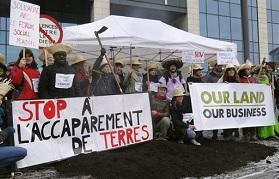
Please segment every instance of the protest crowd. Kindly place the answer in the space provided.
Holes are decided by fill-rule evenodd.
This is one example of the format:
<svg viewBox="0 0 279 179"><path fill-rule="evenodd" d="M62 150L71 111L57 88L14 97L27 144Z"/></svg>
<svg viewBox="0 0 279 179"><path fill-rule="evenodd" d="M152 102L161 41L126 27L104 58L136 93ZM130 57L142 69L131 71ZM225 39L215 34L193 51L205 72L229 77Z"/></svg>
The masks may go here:
<svg viewBox="0 0 279 179"><path fill-rule="evenodd" d="M203 136L203 131L195 131L194 119L185 120L185 114L192 113L192 105L190 95L189 86L193 83L257 83L270 85L274 94L274 100L279 108L279 94L277 87L277 82L274 74L275 68L272 63L266 62L258 66L254 66L248 61L238 67L232 64L222 65L218 65L216 60L209 62L210 70L204 75L202 66L198 64L192 64L192 73L189 75L184 75L180 70L183 66L183 61L179 58L173 58L165 60L160 64L164 70L160 72L158 63L151 63L147 64L145 69L146 73L142 74L140 68L142 68L143 64L138 57L134 57L128 62L121 59L115 59L113 63L105 58L106 50L102 48L99 56L96 60L92 68L86 69L85 64L86 60L85 56L79 54L75 56L73 63L70 66L67 60L67 56L72 50L71 46L64 44L56 44L47 48L37 57L42 61L43 65L39 68L36 62L36 58L30 49L21 50L15 63L4 64L4 56L0 55L0 101L1 105L0 110L0 166L5 166L10 165L26 156L28 151L22 147L9 146L7 139L15 132L8 121L10 120L7 115L6 107L10 100L49 99L89 96L121 95L122 94L148 92L150 97L150 103L154 134L154 140L171 140L181 144L186 143L199 146L202 145L199 141ZM276 126L254 127L236 129L212 130L212 140L215 140L222 135L225 141L232 141L238 140L241 131L245 142L256 141L260 139L276 138L279 133L279 128ZM125 74L124 69L126 65L131 65ZM185 80L184 76L188 76Z"/></svg>

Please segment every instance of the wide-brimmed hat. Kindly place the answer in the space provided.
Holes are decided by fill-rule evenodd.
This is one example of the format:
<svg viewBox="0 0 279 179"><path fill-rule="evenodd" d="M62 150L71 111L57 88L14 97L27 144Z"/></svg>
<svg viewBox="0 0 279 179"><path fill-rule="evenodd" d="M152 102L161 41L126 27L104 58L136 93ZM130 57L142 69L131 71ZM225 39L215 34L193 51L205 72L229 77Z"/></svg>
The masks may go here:
<svg viewBox="0 0 279 179"><path fill-rule="evenodd" d="M87 60L83 55L79 54L78 54L74 57L74 61L73 59L72 65L75 64L86 61Z"/></svg>
<svg viewBox="0 0 279 179"><path fill-rule="evenodd" d="M105 58L105 56L104 56L100 65L99 69L101 70L104 66L108 64L107 60Z"/></svg>
<svg viewBox="0 0 279 179"><path fill-rule="evenodd" d="M152 69L157 69L158 67L159 66L155 63L149 63L145 69L146 71Z"/></svg>
<svg viewBox="0 0 279 179"><path fill-rule="evenodd" d="M226 70L232 68L234 68L236 71L236 68L234 64L227 64L225 68Z"/></svg>
<svg viewBox="0 0 279 179"><path fill-rule="evenodd" d="M143 63L141 63L139 58L132 58L131 63L133 65L141 65Z"/></svg>
<svg viewBox="0 0 279 179"><path fill-rule="evenodd" d="M43 62L45 62L45 53L43 50L39 56L39 59ZM48 58L52 57L53 59L53 55L46 50L46 54L47 58Z"/></svg>
<svg viewBox="0 0 279 179"><path fill-rule="evenodd" d="M60 44L55 44L47 48L47 49L52 55L56 53L57 52L65 52L67 54L71 52L72 51L72 47L70 45L59 43Z"/></svg>
<svg viewBox="0 0 279 179"><path fill-rule="evenodd" d="M173 97L184 96L185 94L186 96L185 91L182 87L178 87L177 89L176 87L173 93Z"/></svg>
<svg viewBox="0 0 279 179"><path fill-rule="evenodd" d="M173 58L166 60L162 62L162 67L168 70L169 69L171 65L175 65L177 69L181 68L183 65L183 63L181 59L179 58Z"/></svg>
<svg viewBox="0 0 279 179"><path fill-rule="evenodd" d="M193 64L193 70L203 70L203 67L199 64Z"/></svg>
<svg viewBox="0 0 279 179"><path fill-rule="evenodd" d="M161 82L158 86L158 88L166 88L167 90L167 88L166 84L162 83Z"/></svg>
<svg viewBox="0 0 279 179"><path fill-rule="evenodd" d="M114 63L116 64L120 64L121 66L122 69L125 65L124 61L121 59L116 59Z"/></svg>
<svg viewBox="0 0 279 179"><path fill-rule="evenodd" d="M4 55L0 53L0 63L4 64L5 58L5 56Z"/></svg>
<svg viewBox="0 0 279 179"><path fill-rule="evenodd" d="M238 72L242 70L249 69L252 67L250 62L247 62L243 64L239 67Z"/></svg>

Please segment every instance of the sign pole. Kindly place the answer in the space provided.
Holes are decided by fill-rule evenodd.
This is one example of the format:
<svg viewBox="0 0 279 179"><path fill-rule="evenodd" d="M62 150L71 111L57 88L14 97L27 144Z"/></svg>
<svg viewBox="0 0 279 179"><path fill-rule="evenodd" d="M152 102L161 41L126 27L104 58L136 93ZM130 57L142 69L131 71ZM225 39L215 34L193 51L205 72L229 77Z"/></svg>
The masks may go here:
<svg viewBox="0 0 279 179"><path fill-rule="evenodd" d="M46 66L48 66L47 56L47 52L45 48L42 50L44 50L45 62Z"/></svg>

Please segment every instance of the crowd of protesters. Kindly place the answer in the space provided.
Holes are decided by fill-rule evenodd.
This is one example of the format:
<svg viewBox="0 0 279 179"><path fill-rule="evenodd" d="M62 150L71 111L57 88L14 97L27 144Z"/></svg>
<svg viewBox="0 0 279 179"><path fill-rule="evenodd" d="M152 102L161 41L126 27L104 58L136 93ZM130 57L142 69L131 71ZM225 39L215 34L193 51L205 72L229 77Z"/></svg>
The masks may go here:
<svg viewBox="0 0 279 179"><path fill-rule="evenodd" d="M28 152L24 149L19 147L7 146L7 138L14 133L14 129L7 124L7 119L5 109L5 99L41 99L93 96L112 95L126 93L130 93L149 92L152 115L154 134L155 140L174 140L181 144L186 142L196 145L202 145L197 141L204 136L202 131L195 131L194 118L184 116L192 113L191 99L189 93L189 86L193 83L261 83L271 85L274 90L274 96L277 100L279 93L276 88L277 84L272 72L276 69L267 63L254 67L248 63L243 64L238 68L232 64L224 66L218 65L216 60L210 62L211 69L204 77L202 72L203 68L198 64L192 64L192 74L185 80L180 70L183 66L183 62L176 58L164 60L161 64L165 71L159 74L158 63L149 63L145 69L147 73L143 75L140 71L142 64L139 58L132 58L130 62L130 68L126 74L122 73L126 63L122 60L116 59L113 64L105 58L106 51L102 48L100 55L95 62L92 68L85 69L85 63L87 59L82 55L76 55L72 64L70 66L67 60L67 55L71 52L72 48L65 44L56 44L43 50L39 57L43 64L39 69L31 50L26 48L20 52L16 62L6 66L4 63L4 57L0 55L0 101L1 105L0 110L0 153L0 166L8 165L25 157ZM264 127L251 127L242 129L244 138L246 142L275 137L279 130L277 126L268 126ZM224 129L222 133L224 140L231 141L239 137L239 129ZM212 140L218 139L218 130L213 130Z"/></svg>

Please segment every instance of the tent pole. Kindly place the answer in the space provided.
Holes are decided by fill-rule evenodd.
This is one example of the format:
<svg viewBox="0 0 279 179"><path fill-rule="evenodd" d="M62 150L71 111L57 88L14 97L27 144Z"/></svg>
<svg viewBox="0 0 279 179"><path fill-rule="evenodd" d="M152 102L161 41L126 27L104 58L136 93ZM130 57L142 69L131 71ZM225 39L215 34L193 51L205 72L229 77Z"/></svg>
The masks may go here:
<svg viewBox="0 0 279 179"><path fill-rule="evenodd" d="M148 66L149 62L147 59L146 63L147 75L148 89L148 93L150 90L150 81L149 74L149 70Z"/></svg>

